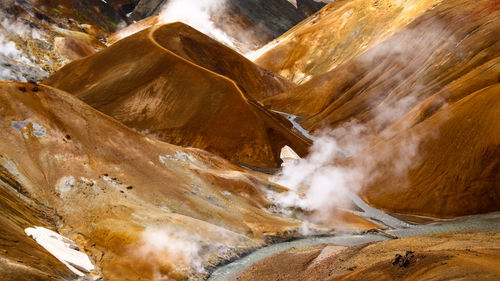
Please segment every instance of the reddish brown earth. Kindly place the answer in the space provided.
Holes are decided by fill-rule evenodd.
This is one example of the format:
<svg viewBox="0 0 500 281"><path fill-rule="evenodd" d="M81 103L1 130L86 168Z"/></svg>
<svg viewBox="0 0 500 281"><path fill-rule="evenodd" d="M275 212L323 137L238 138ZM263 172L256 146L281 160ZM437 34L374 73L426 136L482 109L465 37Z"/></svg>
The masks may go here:
<svg viewBox="0 0 500 281"><path fill-rule="evenodd" d="M256 100L261 100L275 95L291 89L294 85L282 77L259 67L233 50L208 37L192 28L181 23L173 23L167 28L163 28L153 34L154 40L163 47L189 61L197 65L213 72L224 76L234 81L245 95Z"/></svg>
<svg viewBox="0 0 500 281"><path fill-rule="evenodd" d="M141 239L143 232L149 229L159 229L167 237L175 233L184 240L205 247L199 254L204 265L214 264L246 249L260 245L269 236L291 236L300 225L299 221L284 219L272 214L268 209L272 204L264 195L267 189L279 192L283 189L270 183L260 174L250 172L201 150L183 148L164 143L132 130L88 106L71 95L47 86L24 83L4 82L0 84L0 168L2 181L0 194L3 198L0 202L2 226L0 240L0 256L7 261L0 263L0 272L10 272L1 280L13 280L25 273L40 279L67 278L68 271L24 235L23 228L37 225L54 229L80 244L80 249L89 255L99 271L109 280L151 280L156 269L174 279L180 279L195 274L181 259L174 259L171 254L156 255L152 252L147 260L138 252L142 245ZM214 245L231 250L222 254Z"/></svg>
<svg viewBox="0 0 500 281"><path fill-rule="evenodd" d="M500 23L496 19L500 14L500 10L497 1L487 0L475 2L457 0L445 2L426 12L404 28L385 40L327 73L314 77L308 82L285 93L265 100L263 104L274 109L295 114L305 119L303 123L305 128L313 131L325 126L337 126L353 118L366 123L378 117L380 113L396 106L398 112L383 115L387 120L372 123L377 131L385 127L424 99L441 90L449 84L497 58L500 51L500 43L497 35L500 31ZM485 80L482 88L492 84ZM462 87L468 87L466 80Z"/></svg>
<svg viewBox="0 0 500 281"><path fill-rule="evenodd" d="M254 61L259 65L283 76L296 83L302 83L314 77L329 71L357 56L410 23L427 10L438 4L442 0L382 0L378 1L364 0L342 0L335 1L291 29L284 34L267 45L263 50L267 50Z"/></svg>
<svg viewBox="0 0 500 281"><path fill-rule="evenodd" d="M262 68L245 58L240 54L209 37L188 26L181 23L168 24L169 28L162 28L162 31L155 33L154 39L163 47L183 58L197 65L215 73L222 75L234 81L245 94L256 100L261 100L294 88L294 84L280 76L273 73ZM156 25L161 25L160 19L156 16L135 23L111 35L108 39L112 44L134 33Z"/></svg>
<svg viewBox="0 0 500 281"><path fill-rule="evenodd" d="M207 37L182 24L170 24L146 30L133 35L90 57L69 64L44 82L73 94L93 107L137 130L149 133L162 140L173 144L201 148L237 163L266 168L279 166L281 162L279 155L282 147L287 144L302 155L306 154L309 143L301 134L291 130L291 124L279 116L266 110L243 92L267 95L284 85L280 79L259 70L242 57L218 43L221 52L218 60L201 59L205 51L216 49L213 41ZM232 80L203 67L172 52L168 47L193 60L213 69L217 68L226 72L235 65L240 65L247 73L237 72L233 75L236 81L241 81L241 88ZM189 44L190 40L200 40L205 37L206 47ZM188 43L180 45L170 38L174 33ZM233 64L219 63L227 57L230 62L234 58ZM259 89L268 89L267 93L259 92ZM260 85L258 90L253 85Z"/></svg>
<svg viewBox="0 0 500 281"><path fill-rule="evenodd" d="M331 245L319 245L300 248L293 248L260 261L233 279L241 281L250 280L274 281L281 280L293 281L320 280L462 280L498 280L500 273L498 266L500 255L500 232L453 232L427 235L368 244L348 248ZM406 251L414 251L413 256L406 267L392 264L396 254L406 256Z"/></svg>
<svg viewBox="0 0 500 281"><path fill-rule="evenodd" d="M95 50L87 44L77 39L73 38L57 37L54 42L56 51L61 57L71 61L83 58L90 55L94 54Z"/></svg>
<svg viewBox="0 0 500 281"><path fill-rule="evenodd" d="M367 161L366 155L371 156L375 162L369 175L374 178L366 183L361 193L365 200L376 207L393 212L440 217L448 217L496 211L500 210L500 171L500 121L499 117L500 38L494 35L500 33L500 7L496 1L485 0L477 2L461 1L444 2L429 10L392 36L329 72L315 77L308 82L285 93L263 100L267 107L299 115L302 119L303 126L313 131L320 131L323 127L334 128L346 127L348 121L355 120L364 127L364 149L362 153L344 162L348 165L361 165Z"/></svg>
<svg viewBox="0 0 500 281"><path fill-rule="evenodd" d="M376 138L370 150L380 153L378 172L392 175L380 177L374 182L365 187L362 193L364 199L375 206L396 212L443 217L451 217L472 214L499 211L500 193L500 125L500 83L478 91L454 103L449 104L434 113L427 108L419 108L414 111L427 114L419 119L407 130L388 136ZM419 138L419 149L421 159L416 158L408 173L394 173L384 164L390 163L393 156L392 151L403 151L411 138Z"/></svg>
<svg viewBox="0 0 500 281"><path fill-rule="evenodd" d="M35 225L49 227L54 227L56 219L50 209L42 211L36 202L17 192L10 186L16 186L15 179L7 177L2 167L0 171L0 210L0 222L2 226L0 229L0 275L3 280L44 280L48 281L53 280L68 280L76 277L69 269L25 234L24 229ZM47 216L48 212L52 217Z"/></svg>

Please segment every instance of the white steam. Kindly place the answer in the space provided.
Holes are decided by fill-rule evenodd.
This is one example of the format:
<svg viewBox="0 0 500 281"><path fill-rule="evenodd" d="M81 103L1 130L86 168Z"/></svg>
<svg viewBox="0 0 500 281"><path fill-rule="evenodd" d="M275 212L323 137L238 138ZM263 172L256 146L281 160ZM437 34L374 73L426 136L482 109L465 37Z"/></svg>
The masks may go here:
<svg viewBox="0 0 500 281"><path fill-rule="evenodd" d="M274 179L275 182L305 195L301 196L295 192L290 192L278 200L279 204L284 207L299 207L305 210L312 211L324 211L328 214L333 208L340 207L347 207L349 201L349 192L356 192L362 187L365 174L369 172L370 165L362 164L356 167L346 167L334 164L336 160L338 160L344 157L343 150L338 143L337 139L347 132L344 136L349 138L347 141L350 147L349 152L360 150L363 145L363 141L360 136L359 132L363 131L363 127L359 125L353 125L347 129L339 129L331 131L325 130L319 134L310 150L310 154L305 158L300 160L294 165L286 166L279 177Z"/></svg>
<svg viewBox="0 0 500 281"><path fill-rule="evenodd" d="M24 42L28 40L42 40L42 37L39 31L21 22L9 20L5 18L0 22L0 80L26 81L26 77L35 76L42 76L47 73L34 63L34 59L17 46L17 45L13 40L15 39Z"/></svg>
<svg viewBox="0 0 500 281"><path fill-rule="evenodd" d="M154 280L171 280L170 274L188 273L193 271L198 272L203 272L203 266L202 259L200 256L201 247L197 241L190 241L194 239L190 234L177 231L173 231L165 228L158 228L150 227L143 232L142 237L141 246L135 251L135 255L145 262L151 265L154 276ZM171 268L165 273L160 273L165 271L159 268L165 266Z"/></svg>
<svg viewBox="0 0 500 281"><path fill-rule="evenodd" d="M165 23L182 22L213 38L214 39L236 50L237 48L234 44L232 38L223 31L215 27L213 20L210 18L218 11L223 11L226 7L226 0L170 0L162 8L160 15L160 22Z"/></svg>
<svg viewBox="0 0 500 281"><path fill-rule="evenodd" d="M208 273L204 266L211 259L228 260L236 255L236 250L234 246L228 245L240 240L242 237L235 238L231 232L220 228L217 232L220 241L213 241L205 236L195 232L189 232L175 228L164 226L150 226L143 231L138 246L133 248L131 253L143 263L150 267L153 274L154 280L178 280L178 276L202 276Z"/></svg>
<svg viewBox="0 0 500 281"><path fill-rule="evenodd" d="M338 208L342 209L350 206L360 190L378 180L396 178L401 181L400 185L403 190L407 185L407 173L420 161L419 148L422 138L406 128L411 128L402 117L426 98L422 93L430 86L424 84L413 74L425 72L424 68L430 56L434 55L435 49L428 47L441 38L453 38L449 30L437 26L422 36L419 30L415 30L415 37L411 33L401 40L386 41L358 58L363 59L372 64L375 62L386 63L388 57L392 66L404 66L398 71L392 72L390 77L380 76L390 81L373 81L368 90L382 100L373 100L374 104L370 108L373 119L362 124L355 120L345 123L333 130L325 129L318 134L308 156L294 165L286 166L273 181L294 190L276 198L277 203L284 207L299 207L318 215L317 220L331 216L333 209ZM398 85L387 90L382 82ZM396 136L399 143L395 145L390 140ZM456 44L449 43L448 47L451 52ZM392 127L396 123L400 126Z"/></svg>
<svg viewBox="0 0 500 281"><path fill-rule="evenodd" d="M354 121L346 123L344 127L333 130L324 130L319 134L310 150L310 154L306 158L299 160L296 164L284 167L281 174L272 181L294 190L274 199L282 208L297 207L314 213L313 219L321 221L331 215L335 209L343 209L351 207L354 194L358 193L361 189L381 176L379 167L385 165L384 172L388 172L393 176L405 175L412 166L416 163L420 141L418 137L411 135L404 139L404 143L397 148L387 145L378 146L376 151L370 149L369 144L372 137L367 127Z"/></svg>

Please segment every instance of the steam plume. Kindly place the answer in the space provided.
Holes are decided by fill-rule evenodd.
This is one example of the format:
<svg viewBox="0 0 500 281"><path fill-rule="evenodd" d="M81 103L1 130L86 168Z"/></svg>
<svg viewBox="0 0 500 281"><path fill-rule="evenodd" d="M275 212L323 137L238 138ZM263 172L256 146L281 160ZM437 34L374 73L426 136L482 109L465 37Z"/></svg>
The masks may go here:
<svg viewBox="0 0 500 281"><path fill-rule="evenodd" d="M135 253L142 261L146 262L152 266L155 280L170 280L171 276L160 273L159 266L166 266L170 267L169 274L173 275L191 272L193 270L200 273L203 269L202 262L200 255L201 246L196 242L192 238L189 234L162 228L147 228L142 235L142 244Z"/></svg>
<svg viewBox="0 0 500 281"><path fill-rule="evenodd" d="M383 97L370 107L375 117L368 122L362 124L356 120L349 121L334 130L328 129L320 130L308 156L294 165L286 166L274 181L295 191L276 198L277 203L284 207L299 207L317 214L319 218L331 215L333 208L345 208L351 204L352 195L381 177L393 176L404 179L409 170L419 163L419 145L423 139L409 131L396 131L387 125L406 120L402 117L426 97L422 94L428 87L411 78L411 74L420 70L434 50L427 46L441 36L451 34L447 30L437 27L434 32L429 32L419 40L414 40L419 36L408 36L409 40L392 41L388 44L382 44L359 58L371 63L384 60L390 56L392 65L405 65L404 71L395 72L391 78L398 86L394 88L372 87L369 91L382 91L376 96ZM389 142L379 141L373 150L374 138L388 140L396 135L401 142L397 147L390 146ZM408 183L402 182L401 189ZM406 128L411 127L404 125L400 127ZM382 169L386 174L380 174Z"/></svg>
<svg viewBox="0 0 500 281"><path fill-rule="evenodd" d="M34 63L34 59L31 55L26 53L17 46L13 39L21 41L32 40L43 40L43 39L39 31L21 22L4 18L0 23L0 80L26 81L28 78L45 76L47 73Z"/></svg>
<svg viewBox="0 0 500 281"><path fill-rule="evenodd" d="M162 9L160 16L160 22L165 23L178 22L176 21L182 22L213 38L218 41L234 49L237 49L232 40L231 37L221 30L215 27L211 17L217 11L225 10L226 4L226 0L173 0L168 2Z"/></svg>

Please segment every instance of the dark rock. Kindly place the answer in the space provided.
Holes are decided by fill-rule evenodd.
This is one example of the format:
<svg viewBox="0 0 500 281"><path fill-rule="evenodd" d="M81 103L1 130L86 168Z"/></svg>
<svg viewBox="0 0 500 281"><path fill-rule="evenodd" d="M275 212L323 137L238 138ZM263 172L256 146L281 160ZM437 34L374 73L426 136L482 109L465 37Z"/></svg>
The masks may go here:
<svg viewBox="0 0 500 281"><path fill-rule="evenodd" d="M398 265L399 265L400 268L407 268L410 264L411 260L414 256L414 252L412 251L406 251L405 256L399 255L401 254L396 254L394 259L391 262L393 266Z"/></svg>
<svg viewBox="0 0 500 281"><path fill-rule="evenodd" d="M397 264L399 264L400 260L403 258L400 254L396 254L395 257L392 262L391 262L393 266Z"/></svg>

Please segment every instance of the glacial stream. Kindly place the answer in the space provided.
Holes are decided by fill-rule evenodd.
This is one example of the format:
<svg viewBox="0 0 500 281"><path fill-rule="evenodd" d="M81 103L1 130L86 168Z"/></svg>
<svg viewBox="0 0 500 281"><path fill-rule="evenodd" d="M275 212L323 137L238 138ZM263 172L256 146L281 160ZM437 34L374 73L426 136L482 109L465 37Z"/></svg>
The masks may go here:
<svg viewBox="0 0 500 281"><path fill-rule="evenodd" d="M260 249L244 257L226 265L220 267L213 272L208 281L225 281L243 271L259 261L278 253L294 247L308 246L322 244L333 244L341 246L353 246L365 243L388 240L391 239L382 234L344 234L334 236L324 237L311 237L283 243L274 244ZM401 226L397 228L389 228L384 231L399 238L443 232L460 231L500 231L500 213L491 213L491 214L471 216L445 221L436 222L424 225L409 225L409 227ZM394 221L399 221L399 220L393 217ZM385 216L390 216L384 212ZM381 210L376 211L383 213Z"/></svg>
<svg viewBox="0 0 500 281"><path fill-rule="evenodd" d="M366 243L383 241L395 238L402 238L435 233L458 231L500 231L500 212L488 214L463 217L448 220L428 219L426 224L412 224L390 215L385 212L372 207L365 203L360 197L351 192L350 197L351 201L356 208L343 210L385 227L383 231L378 232L361 234L357 233L340 233L336 235L321 237L312 237L300 239L288 242L273 244L259 249L248 255L221 267L217 268L208 279L208 281L226 281L258 262L266 258L291 248L324 244L334 244L340 246L354 246ZM275 111L288 119L293 125L295 129L314 142L315 137L311 135L296 121L297 116L283 112ZM349 157L349 153L345 151L340 151L347 157Z"/></svg>

